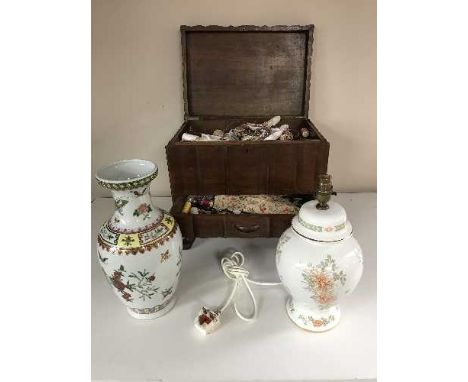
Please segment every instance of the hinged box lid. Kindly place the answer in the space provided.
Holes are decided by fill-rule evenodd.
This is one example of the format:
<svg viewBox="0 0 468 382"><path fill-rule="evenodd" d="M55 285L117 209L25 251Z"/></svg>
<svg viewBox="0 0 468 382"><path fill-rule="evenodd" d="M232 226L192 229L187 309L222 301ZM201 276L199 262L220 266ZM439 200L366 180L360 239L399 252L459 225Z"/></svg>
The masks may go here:
<svg viewBox="0 0 468 382"><path fill-rule="evenodd" d="M183 61L184 101L185 119L193 119L249 117L267 117L275 115L298 117L308 117L308 112L313 34L313 25L299 26L240 26L236 27L206 26L181 26Z"/></svg>

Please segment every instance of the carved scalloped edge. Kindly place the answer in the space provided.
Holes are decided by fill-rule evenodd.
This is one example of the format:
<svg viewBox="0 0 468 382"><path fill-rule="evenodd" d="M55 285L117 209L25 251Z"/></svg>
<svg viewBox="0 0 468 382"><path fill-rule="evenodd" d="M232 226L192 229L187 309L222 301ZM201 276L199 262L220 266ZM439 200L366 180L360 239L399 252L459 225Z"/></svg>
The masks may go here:
<svg viewBox="0 0 468 382"><path fill-rule="evenodd" d="M313 30L314 26L313 24L308 24L304 25L274 25L270 26L266 25L261 26L253 25L241 25L237 26L229 25L230 26L210 25L206 26L200 25L195 25L191 26L187 25L181 25L180 28L181 31L190 31L213 30L229 30L262 31L276 31L274 30L283 31L293 31L297 30L302 31Z"/></svg>

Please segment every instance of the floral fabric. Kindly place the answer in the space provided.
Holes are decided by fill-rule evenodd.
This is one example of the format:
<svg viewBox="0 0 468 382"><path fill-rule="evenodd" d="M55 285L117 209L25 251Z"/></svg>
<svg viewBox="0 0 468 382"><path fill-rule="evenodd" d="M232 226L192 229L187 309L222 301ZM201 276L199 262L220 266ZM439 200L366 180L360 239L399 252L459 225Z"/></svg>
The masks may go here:
<svg viewBox="0 0 468 382"><path fill-rule="evenodd" d="M226 210L235 213L270 214L297 214L299 210L299 207L283 197L274 195L215 195L213 208L219 211L223 211Z"/></svg>

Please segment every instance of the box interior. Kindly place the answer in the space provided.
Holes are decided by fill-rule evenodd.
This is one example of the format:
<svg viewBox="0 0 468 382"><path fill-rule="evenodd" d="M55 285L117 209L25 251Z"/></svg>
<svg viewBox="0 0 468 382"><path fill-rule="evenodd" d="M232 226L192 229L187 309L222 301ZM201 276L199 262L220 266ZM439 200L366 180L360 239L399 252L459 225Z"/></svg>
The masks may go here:
<svg viewBox="0 0 468 382"><path fill-rule="evenodd" d="M256 123L263 123L272 117L262 117L264 118L254 117L250 118L246 117L244 118L222 119L188 120L183 124L182 128L178 131L173 139L173 143L179 142L185 144L193 142L182 142L181 140L183 133L189 133L197 135L200 135L201 133L212 134L214 130L219 129L226 132L247 122ZM277 125L278 127L284 124L288 124L291 131L300 138L293 140L295 141L318 141L323 140L314 125L307 118L294 118L282 117L280 122ZM275 143L291 142L293 141L282 141L278 140L272 141L241 141L204 142L202 143L229 144L235 144L240 143L244 144L249 143L256 143L261 142L268 143L277 142ZM301 128L307 128L309 132L309 138L303 138L300 134ZM198 142L195 144L200 144L202 142Z"/></svg>

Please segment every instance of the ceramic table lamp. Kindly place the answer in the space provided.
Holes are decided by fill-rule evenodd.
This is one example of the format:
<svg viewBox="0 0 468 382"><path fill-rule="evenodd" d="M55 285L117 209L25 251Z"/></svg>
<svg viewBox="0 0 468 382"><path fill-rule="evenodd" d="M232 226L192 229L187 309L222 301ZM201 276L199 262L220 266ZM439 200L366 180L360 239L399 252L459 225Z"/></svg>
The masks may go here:
<svg viewBox="0 0 468 382"><path fill-rule="evenodd" d="M329 201L332 190L330 175L320 175L316 200L305 203L292 221L292 226L283 233L278 242L276 253L276 260L279 276L284 286L290 295L286 305L287 312L292 321L301 328L311 331L318 332L329 330L338 324L340 317L340 310L338 304L342 297L352 292L360 280L363 269L362 251L357 241L352 235L352 227L342 206L337 203Z"/></svg>

